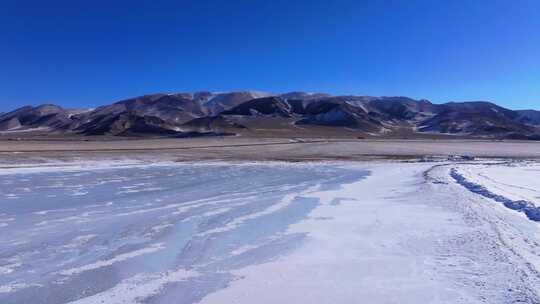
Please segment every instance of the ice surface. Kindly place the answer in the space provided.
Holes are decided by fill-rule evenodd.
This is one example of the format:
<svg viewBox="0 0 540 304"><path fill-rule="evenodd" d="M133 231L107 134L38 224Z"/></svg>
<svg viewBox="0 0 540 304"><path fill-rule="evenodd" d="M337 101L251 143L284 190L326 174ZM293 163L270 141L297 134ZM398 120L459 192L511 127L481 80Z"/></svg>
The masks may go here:
<svg viewBox="0 0 540 304"><path fill-rule="evenodd" d="M538 303L540 237L538 224L490 199L469 191L451 177L452 170L490 187L481 177L486 176L510 187L508 191L534 201L536 186L530 180L537 172L533 163L476 165L383 162L379 163L196 163L145 163L126 161L117 163L46 164L38 167L21 165L0 170L0 303L340 303L510 303L515 302ZM505 177L527 171L530 177L508 181ZM528 189L518 193L516 187Z"/></svg>
<svg viewBox="0 0 540 304"><path fill-rule="evenodd" d="M130 295L125 295L127 303L143 301L168 302L157 298L189 292L185 302L195 302L212 290L224 287L234 277L226 274L226 270L272 259L300 245L305 236L282 234L290 224L303 220L318 203L316 199L304 198L303 194L324 187L335 187L341 182L352 182L363 178L367 171L328 165L246 164L175 164L171 163L145 164L127 162L116 164L102 164L95 166L91 163L46 165L37 167L6 168L0 175L0 220L2 232L0 236L0 303L65 303L79 300L85 303L118 301L119 291L131 290ZM273 249L253 257L248 251L240 255L238 250L244 248L260 249L259 244Z"/></svg>

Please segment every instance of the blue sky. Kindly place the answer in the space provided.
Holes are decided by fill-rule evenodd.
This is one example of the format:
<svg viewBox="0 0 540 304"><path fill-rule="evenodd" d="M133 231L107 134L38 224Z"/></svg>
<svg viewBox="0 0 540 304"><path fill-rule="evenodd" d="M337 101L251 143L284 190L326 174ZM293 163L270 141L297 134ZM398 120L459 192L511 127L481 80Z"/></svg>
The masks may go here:
<svg viewBox="0 0 540 304"><path fill-rule="evenodd" d="M429 99L434 102L477 100L489 100L513 109L532 108L540 109L540 0L499 1L490 0L314 1L99 1L0 1L0 112L28 104L57 103L67 107L90 107L109 103L123 98L150 93L206 90L221 91L250 89L277 92L296 90L365 95L404 96Z"/></svg>

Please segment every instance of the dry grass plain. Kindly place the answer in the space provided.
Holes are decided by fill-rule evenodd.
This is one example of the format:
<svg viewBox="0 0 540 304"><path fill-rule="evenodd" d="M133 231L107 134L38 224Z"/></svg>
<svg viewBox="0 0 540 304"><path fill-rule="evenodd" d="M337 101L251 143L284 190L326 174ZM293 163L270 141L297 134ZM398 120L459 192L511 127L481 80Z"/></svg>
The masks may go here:
<svg viewBox="0 0 540 304"><path fill-rule="evenodd" d="M3 163L25 159L58 159L75 157L96 158L113 155L123 157L135 156L153 158L160 156L180 161L209 160L241 160L258 161L271 160L294 161L325 160L364 160L372 158L408 158L430 156L466 155L477 157L498 158L525 158L536 159L540 158L540 142L526 141L501 141L450 139L429 139L409 140L387 139L382 140L364 139L282 138L213 137L204 138L156 139L98 140L29 140L14 141L0 140L0 159Z"/></svg>

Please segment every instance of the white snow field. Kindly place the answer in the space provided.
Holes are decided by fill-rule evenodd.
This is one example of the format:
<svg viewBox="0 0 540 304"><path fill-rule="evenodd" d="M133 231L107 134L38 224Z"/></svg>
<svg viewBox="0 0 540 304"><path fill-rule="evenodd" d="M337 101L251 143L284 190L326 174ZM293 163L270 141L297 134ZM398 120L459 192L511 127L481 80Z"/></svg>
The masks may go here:
<svg viewBox="0 0 540 304"><path fill-rule="evenodd" d="M380 162L234 163L230 162L180 163L165 162L147 163L125 161L108 163L50 164L39 166L14 166L0 170L0 303L108 303L378 303L540 303L540 222L536 217L540 203L540 165L534 162L514 161L456 163Z"/></svg>

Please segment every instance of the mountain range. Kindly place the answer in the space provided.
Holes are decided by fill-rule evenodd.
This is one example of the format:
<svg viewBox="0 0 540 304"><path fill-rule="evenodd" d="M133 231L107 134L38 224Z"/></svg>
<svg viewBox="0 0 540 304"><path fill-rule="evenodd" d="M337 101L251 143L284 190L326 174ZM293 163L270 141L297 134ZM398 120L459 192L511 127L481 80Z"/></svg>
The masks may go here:
<svg viewBox="0 0 540 304"><path fill-rule="evenodd" d="M517 111L504 108L492 103L482 101L435 104L425 100L419 100L403 97L339 96L320 93L293 92L282 94L274 94L250 91L220 93L204 92L148 95L127 99L94 109L79 110L65 109L56 105L48 104L35 107L27 106L0 115L0 135L5 136L20 136L24 134L97 136L159 136L182 137L220 135L261 136L333 136L384 137L455 136L473 138L518 139L540 140L540 111L530 110Z"/></svg>

